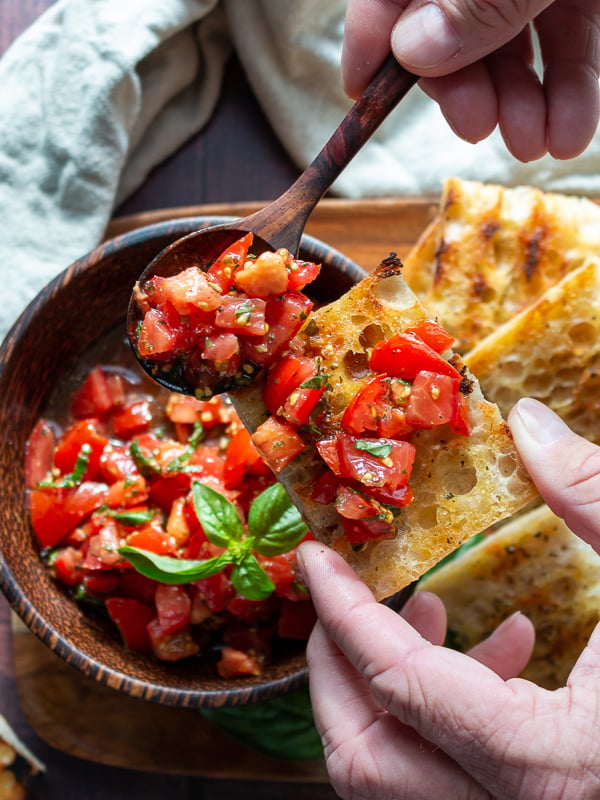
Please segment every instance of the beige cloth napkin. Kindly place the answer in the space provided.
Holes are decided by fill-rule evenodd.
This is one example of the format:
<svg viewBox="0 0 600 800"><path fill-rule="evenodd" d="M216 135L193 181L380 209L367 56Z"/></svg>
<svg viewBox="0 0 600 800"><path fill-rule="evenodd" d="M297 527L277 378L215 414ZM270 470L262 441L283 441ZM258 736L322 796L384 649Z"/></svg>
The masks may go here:
<svg viewBox="0 0 600 800"><path fill-rule="evenodd" d="M300 167L308 165L350 106L341 88L339 64L346 0L63 0L59 0L18 39L0 61L0 261L3 282L0 309L0 339L26 304L50 278L97 244L115 207L143 182L150 170L208 122L219 95L225 62L235 47L258 99L284 146ZM352 197L437 193L446 175L510 183L532 183L550 189L600 194L600 141L598 137L583 156L568 163L547 159L524 166L510 158L497 135L474 147L458 140L446 125L436 105L415 88L335 184L337 194Z"/></svg>

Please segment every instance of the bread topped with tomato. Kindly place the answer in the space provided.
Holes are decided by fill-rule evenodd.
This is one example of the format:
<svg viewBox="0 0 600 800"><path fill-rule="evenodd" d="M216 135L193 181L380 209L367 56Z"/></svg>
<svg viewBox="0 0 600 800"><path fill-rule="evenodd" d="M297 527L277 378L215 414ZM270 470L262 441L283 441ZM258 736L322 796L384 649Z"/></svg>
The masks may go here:
<svg viewBox="0 0 600 800"><path fill-rule="evenodd" d="M454 339L433 318L403 280L401 263L392 256L335 302L313 311L284 353L252 384L233 391L234 402L260 453L268 461L301 511L313 535L341 552L380 600L411 583L472 535L520 509L537 494L518 456L508 429L496 405L484 399L477 381L450 346Z"/></svg>
<svg viewBox="0 0 600 800"><path fill-rule="evenodd" d="M529 186L509 187L450 178L445 181L437 214L406 259L404 275L408 283L429 310L456 339L455 347L464 354L499 326L539 299L547 289L582 264L590 255L600 257L600 207L590 199L547 192Z"/></svg>

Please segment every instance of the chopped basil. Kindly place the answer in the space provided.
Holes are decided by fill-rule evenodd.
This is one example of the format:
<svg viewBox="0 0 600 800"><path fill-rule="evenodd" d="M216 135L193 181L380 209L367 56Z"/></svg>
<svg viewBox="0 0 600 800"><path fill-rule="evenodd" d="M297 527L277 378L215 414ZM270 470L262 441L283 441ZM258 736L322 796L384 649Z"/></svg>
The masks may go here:
<svg viewBox="0 0 600 800"><path fill-rule="evenodd" d="M355 447L366 452L375 457L382 458L388 458L392 451L392 445L388 442L381 442L369 440L360 440L360 439L355 442Z"/></svg>

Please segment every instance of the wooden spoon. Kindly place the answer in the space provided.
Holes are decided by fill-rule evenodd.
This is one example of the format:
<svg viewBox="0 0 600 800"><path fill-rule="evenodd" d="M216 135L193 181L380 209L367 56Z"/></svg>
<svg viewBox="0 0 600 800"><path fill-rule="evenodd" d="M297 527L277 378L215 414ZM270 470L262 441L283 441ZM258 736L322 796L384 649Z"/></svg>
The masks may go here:
<svg viewBox="0 0 600 800"><path fill-rule="evenodd" d="M254 234L252 252L257 255L266 250L276 250L283 247L296 256L308 217L318 202L349 163L419 78L408 73L390 54L365 92L351 108L331 137L310 165L280 197L257 212L245 218L193 232L172 243L157 255L140 276L137 286L141 286L154 276L170 277L193 264L206 270L226 248L249 232ZM166 372L157 367L156 362L140 357L137 345L137 334L143 313L138 304L138 293L134 290L128 308L128 332L133 351L144 369L157 381L172 391L205 397L230 390L240 383L234 378L221 380L210 386L191 385L179 371ZM240 365L246 376L254 374L259 370L255 364Z"/></svg>

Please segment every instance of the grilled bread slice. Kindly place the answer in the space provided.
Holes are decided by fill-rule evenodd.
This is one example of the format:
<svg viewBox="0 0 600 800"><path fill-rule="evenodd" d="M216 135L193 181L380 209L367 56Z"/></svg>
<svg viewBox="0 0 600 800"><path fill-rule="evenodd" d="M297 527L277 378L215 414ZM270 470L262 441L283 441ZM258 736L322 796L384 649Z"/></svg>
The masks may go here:
<svg viewBox="0 0 600 800"><path fill-rule="evenodd" d="M427 308L455 338L458 352L466 352L497 327L535 301L550 287L592 255L600 256L600 207L589 199L549 193L530 187L511 188L450 178L444 183L438 216L431 223L406 259L404 277Z"/></svg>
<svg viewBox="0 0 600 800"><path fill-rule="evenodd" d="M464 357L469 368L477 375L485 395L499 406L505 416L521 396L531 396L545 403L557 413L579 434L600 444L600 282L600 259L593 258L566 276L532 305L484 339Z"/></svg>
<svg viewBox="0 0 600 800"><path fill-rule="evenodd" d="M415 499L394 517L394 536L353 548L345 537L341 518L333 504L324 505L313 500L313 489L326 468L315 447L319 437L334 437L341 432L341 418L351 399L373 374L369 367L369 354L376 343L431 317L404 281L398 261L392 258L336 301L313 312L295 341L307 356L320 359L323 372L329 374L329 390L323 395L318 432L302 431L307 447L278 476L302 514L313 535L342 553L380 600L411 583L472 535L522 508L536 493L516 451L512 438L497 406L485 400L473 375L463 373L473 389L468 396L472 426L471 436L454 433L445 425L413 434L417 454L410 481ZM231 394L239 415L250 430L255 430L267 417L260 380ZM453 364L462 370L460 357L454 356Z"/></svg>
<svg viewBox="0 0 600 800"><path fill-rule="evenodd" d="M600 617L600 556L570 531L562 520L555 516L546 505L542 505L500 526L497 531L424 578L417 588L437 593L447 608L450 643L465 652L491 633L501 621L517 611L525 613L533 622L536 632L534 653L522 676L545 688L554 689L564 685L569 673Z"/></svg>

